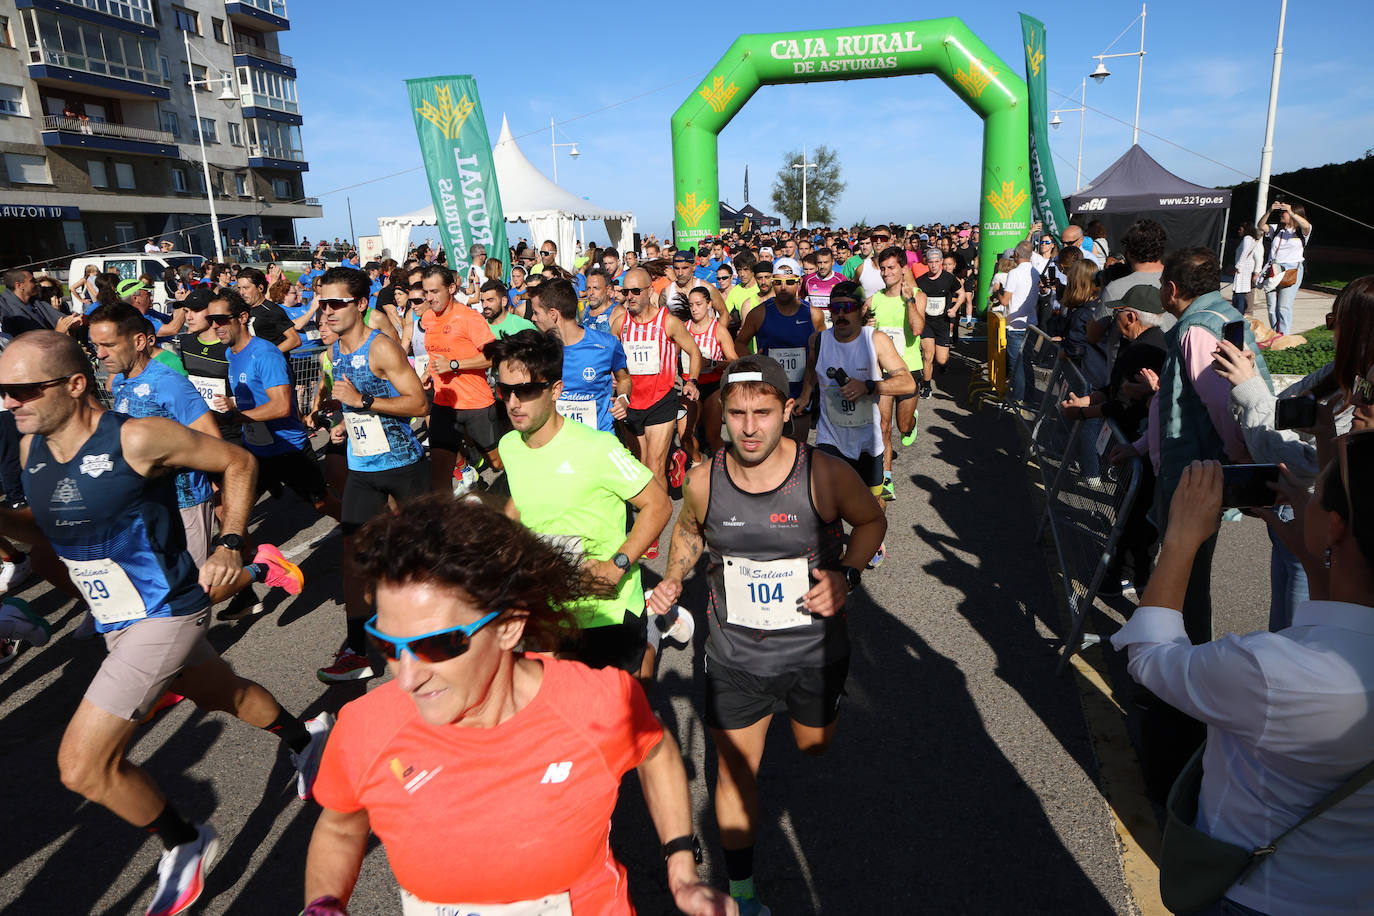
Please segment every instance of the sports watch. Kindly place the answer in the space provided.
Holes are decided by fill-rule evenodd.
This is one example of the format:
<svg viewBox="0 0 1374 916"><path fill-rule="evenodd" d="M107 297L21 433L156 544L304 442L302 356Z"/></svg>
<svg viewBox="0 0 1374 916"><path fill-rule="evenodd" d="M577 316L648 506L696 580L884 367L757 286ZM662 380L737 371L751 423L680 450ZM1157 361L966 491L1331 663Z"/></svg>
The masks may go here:
<svg viewBox="0 0 1374 916"><path fill-rule="evenodd" d="M662 854L665 861L672 855L681 851L692 851L695 863L700 864L703 859L702 849L696 834L679 836L663 844L661 848Z"/></svg>
<svg viewBox="0 0 1374 916"><path fill-rule="evenodd" d="M452 358L449 362L449 367L450 371L455 373L459 371L460 365L460 361Z"/></svg>
<svg viewBox="0 0 1374 916"><path fill-rule="evenodd" d="M852 567L844 567L843 571L847 586L847 593L851 593L857 589L861 584L862 570Z"/></svg>
<svg viewBox="0 0 1374 916"><path fill-rule="evenodd" d="M614 565L622 571L626 571L630 568L631 562L628 556L622 552L618 552L610 558Z"/></svg>
<svg viewBox="0 0 1374 916"><path fill-rule="evenodd" d="M243 544L243 540L241 536L237 534L222 534L215 537L212 543L212 547L225 547L236 552L242 550Z"/></svg>
<svg viewBox="0 0 1374 916"><path fill-rule="evenodd" d="M364 410L371 410L376 397L369 393L364 392L360 394L361 402L361 408Z"/></svg>

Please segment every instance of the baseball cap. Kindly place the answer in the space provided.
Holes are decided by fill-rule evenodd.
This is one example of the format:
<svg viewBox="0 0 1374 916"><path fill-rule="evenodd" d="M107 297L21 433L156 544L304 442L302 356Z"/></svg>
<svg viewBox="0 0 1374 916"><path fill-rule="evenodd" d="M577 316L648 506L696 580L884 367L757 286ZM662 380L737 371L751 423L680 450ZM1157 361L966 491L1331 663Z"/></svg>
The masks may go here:
<svg viewBox="0 0 1374 916"><path fill-rule="evenodd" d="M126 299L135 293L149 289L140 279L128 279L119 283L116 288L117 295L122 299Z"/></svg>
<svg viewBox="0 0 1374 916"><path fill-rule="evenodd" d="M928 241L930 236L926 233L921 233L919 236L919 240L924 241Z"/></svg>
<svg viewBox="0 0 1374 916"><path fill-rule="evenodd" d="M680 249L673 254L672 261L673 264L684 263L690 264L694 262L694 257L690 250L684 249Z"/></svg>
<svg viewBox="0 0 1374 916"><path fill-rule="evenodd" d="M185 298L181 300L180 305L193 311L201 311L208 307L213 295L211 289L201 286L190 291Z"/></svg>
<svg viewBox="0 0 1374 916"><path fill-rule="evenodd" d="M803 273L801 266L795 259L787 257L777 258L773 263L773 274L775 277L781 275L788 275L796 277L801 277Z"/></svg>
<svg viewBox="0 0 1374 916"><path fill-rule="evenodd" d="M1115 310L1125 308L1135 311L1156 314L1164 314L1164 309L1159 297L1159 288L1149 284L1140 284L1130 288L1122 299L1106 303L1107 307Z"/></svg>
<svg viewBox="0 0 1374 916"><path fill-rule="evenodd" d="M761 273L767 273L771 275L773 272L773 264L771 260L762 260L755 263L753 272L756 274Z"/></svg>
<svg viewBox="0 0 1374 916"><path fill-rule="evenodd" d="M924 252L924 258L928 259L933 256L943 258L943 251L942 253L938 247L929 247Z"/></svg>
<svg viewBox="0 0 1374 916"><path fill-rule="evenodd" d="M790 398L790 385L786 372L778 361L765 355L751 355L738 359L730 364L721 380L722 389L732 384L743 382L762 382L776 389L785 401Z"/></svg>
<svg viewBox="0 0 1374 916"><path fill-rule="evenodd" d="M766 246L762 246L759 253L761 258L769 259L771 260L774 255L774 251L772 247Z"/></svg>

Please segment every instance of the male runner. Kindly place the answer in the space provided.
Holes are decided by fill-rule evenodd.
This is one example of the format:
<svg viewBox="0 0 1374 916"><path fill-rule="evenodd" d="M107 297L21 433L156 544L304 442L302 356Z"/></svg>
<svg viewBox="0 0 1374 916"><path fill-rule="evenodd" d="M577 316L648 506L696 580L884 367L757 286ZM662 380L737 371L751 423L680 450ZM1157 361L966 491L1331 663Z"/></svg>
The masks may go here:
<svg viewBox="0 0 1374 916"><path fill-rule="evenodd" d="M608 334L612 333L613 319L624 320L625 309L613 300L611 292L611 281L609 275L600 268L592 268L587 273L587 285L586 302L580 321L582 327Z"/></svg>
<svg viewBox="0 0 1374 916"><path fill-rule="evenodd" d="M645 603L637 560L670 520L672 507L666 491L614 436L566 419L554 409L563 387L562 348L553 337L533 330L490 344L487 349L498 372L498 388L515 428L500 441L512 493L505 512L537 533L557 540L580 557L613 595L588 600L579 606L580 641L570 654L591 667L617 667L646 679L652 677L654 657L646 644ZM640 510L629 533L625 532L626 502Z"/></svg>
<svg viewBox="0 0 1374 916"><path fill-rule="evenodd" d="M672 261L672 280L663 290L658 302L659 307L664 308L680 319L688 313L688 293L691 289L701 287L707 288L712 293L712 304L718 316L728 319L723 298L719 291L694 273L693 258L689 249L674 253ZM628 274L622 280L622 286L629 282ZM714 270L707 277L714 280Z"/></svg>
<svg viewBox="0 0 1374 916"><path fill-rule="evenodd" d="M825 328L825 319L820 309L809 307L799 298L802 270L798 262L789 258L781 258L770 265L772 280L771 296L764 299L745 318L736 340L736 351L741 354L750 352L750 344L757 344L759 352L777 361L786 371L790 384L789 398L795 398L800 392L806 364L806 349L812 335ZM799 442L806 440L810 427L809 421L804 412L808 405L800 404L801 410L792 412L789 434ZM756 276L763 272L765 265L761 262L756 268Z"/></svg>
<svg viewBox="0 0 1374 916"><path fill-rule="evenodd" d="M830 296L832 327L815 335L808 348L808 367L800 398L807 403L813 390L819 391L820 410L817 425L816 447L848 462L875 496L881 497L885 484L882 460L884 444L880 398L915 394L916 382L889 336L865 324L862 286L848 280L836 285ZM887 556L882 544L867 566L877 569Z"/></svg>
<svg viewBox="0 0 1374 916"><path fill-rule="evenodd" d="M849 663L849 645L843 603L884 538L887 521L877 501L846 462L783 436L793 403L788 376L776 360L744 356L729 367L722 388L730 443L712 461L689 472L663 580L654 588L650 609L665 614L682 594L682 580L692 572L704 548L710 553L705 718L717 749L718 769L714 800L731 892L744 916L769 913L756 898L753 879L753 851L758 821L758 770L775 704L786 703L797 748L810 755L823 755L832 740ZM843 544L842 522L852 526L847 549Z"/></svg>
<svg viewBox="0 0 1374 916"><path fill-rule="evenodd" d="M827 312L831 293L836 285L846 280L844 276L834 271L834 254L827 248L820 248L814 252L817 268L816 273L806 278L804 289L810 305Z"/></svg>
<svg viewBox="0 0 1374 916"><path fill-rule="evenodd" d="M510 311L507 307L508 298L506 286L500 280L487 280L481 285L479 293L479 302L482 315L487 321L492 332L498 337L506 337L523 330L534 328L534 323Z"/></svg>
<svg viewBox="0 0 1374 916"><path fill-rule="evenodd" d="M477 448L495 469L502 468L496 447L501 434L495 400L485 374L491 363L480 349L495 337L481 315L456 301L455 275L447 268L433 264L422 272L422 283L428 309L420 321L428 360L422 379L423 388L433 391L433 407L430 412L431 488L437 492L451 492L454 469L466 441Z"/></svg>
<svg viewBox="0 0 1374 916"><path fill-rule="evenodd" d="M348 471L343 491L340 522L344 541L343 587L347 627L346 641L333 663L316 671L318 679L326 683L363 679L374 675L367 658L365 624L372 612L352 565L352 537L366 522L387 509L389 498L399 504L430 491L429 470L421 447L409 425L410 418L427 416L430 407L418 378L398 344L365 324L368 292L366 275L348 268L333 268L319 277L317 301L324 325L339 338L331 346L332 397L343 405Z"/></svg>
<svg viewBox="0 0 1374 916"><path fill-rule="evenodd" d="M914 287L907 270L905 252L896 246L889 246L879 253L877 260L881 266L884 288L869 297L867 304L876 328L891 339L912 374L922 368L921 335L926 320L924 294ZM884 449L884 476L882 496L885 501L895 499L895 488L892 481L892 460L891 429L894 406L903 446L910 446L915 439L917 427L917 399L914 391L896 396L882 396L879 401Z"/></svg>
<svg viewBox="0 0 1374 916"><path fill-rule="evenodd" d="M64 785L133 824L158 835L165 847L148 916L165 916L185 911L202 893L205 875L219 848L214 828L185 821L166 799L148 774L124 756L138 723L169 688L209 711L223 711L275 734L289 747L301 799L308 798L333 718L326 713L306 723L285 712L269 691L235 674L205 639L209 605L233 590L244 577L239 548L252 503L254 461L248 453L163 418L135 419L101 409L92 395L90 368L78 343L58 332L39 331L17 337L0 356L0 391L24 438L20 447L30 508L0 511L0 533L27 541L49 540L87 600L109 651L65 731L57 759ZM180 468L223 474L226 521L215 552L197 572L179 521L173 473Z"/></svg>
<svg viewBox="0 0 1374 916"><path fill-rule="evenodd" d="M243 268L234 285L250 309L250 329L253 335L263 339L275 346L285 355L301 346L301 338L290 317L280 305L267 299L268 285L265 273L254 268ZM309 300L304 300L303 305L309 305Z"/></svg>
<svg viewBox="0 0 1374 916"><path fill-rule="evenodd" d="M578 304L575 291L567 280L555 280L541 286L532 302L533 321L539 331L556 335L563 343L563 370L561 391L554 402L560 415L605 432L614 432L614 421L626 419L632 383L623 346L619 338L595 329L578 325L575 319Z"/></svg>
<svg viewBox="0 0 1374 916"><path fill-rule="evenodd" d="M929 398L932 393L932 377L936 370L943 374L949 357L954 320L958 313L959 280L944 268L945 255L937 248L928 248L923 255L929 272L915 279L916 285L926 297L925 310L926 321L921 335L921 349L923 365L920 398Z"/></svg>

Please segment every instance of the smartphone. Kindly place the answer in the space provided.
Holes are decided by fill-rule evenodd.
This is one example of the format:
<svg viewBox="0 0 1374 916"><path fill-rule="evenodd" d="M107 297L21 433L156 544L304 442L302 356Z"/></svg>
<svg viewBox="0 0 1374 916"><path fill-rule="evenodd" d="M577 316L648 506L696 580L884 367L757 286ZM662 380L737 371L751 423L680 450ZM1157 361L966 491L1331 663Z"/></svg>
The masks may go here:
<svg viewBox="0 0 1374 916"><path fill-rule="evenodd" d="M1240 464L1223 466L1223 482L1222 507L1230 508L1272 507L1277 499L1277 492L1269 487L1269 483L1277 483L1280 478L1280 467L1276 464Z"/></svg>
<svg viewBox="0 0 1374 916"><path fill-rule="evenodd" d="M1245 322L1242 320L1227 323L1223 329L1223 339L1229 342L1238 349L1245 350L1244 331Z"/></svg>
<svg viewBox="0 0 1374 916"><path fill-rule="evenodd" d="M1275 419L1274 425L1276 429L1308 429L1317 423L1317 401L1309 395L1295 396L1276 400Z"/></svg>

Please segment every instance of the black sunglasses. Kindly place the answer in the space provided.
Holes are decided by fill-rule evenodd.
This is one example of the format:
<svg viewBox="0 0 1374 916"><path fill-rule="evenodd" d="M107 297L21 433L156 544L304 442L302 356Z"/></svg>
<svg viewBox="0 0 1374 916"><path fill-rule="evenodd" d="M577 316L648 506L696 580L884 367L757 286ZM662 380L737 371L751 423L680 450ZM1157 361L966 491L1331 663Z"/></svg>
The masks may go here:
<svg viewBox="0 0 1374 916"><path fill-rule="evenodd" d="M327 310L341 310L356 304L359 300L344 298L319 298L319 308Z"/></svg>
<svg viewBox="0 0 1374 916"><path fill-rule="evenodd" d="M207 316L208 320L216 326L226 326L233 322L235 316L227 314L213 314Z"/></svg>
<svg viewBox="0 0 1374 916"><path fill-rule="evenodd" d="M833 313L848 313L856 311L862 307L862 304L851 300L834 300L832 299L828 305L829 311Z"/></svg>
<svg viewBox="0 0 1374 916"><path fill-rule="evenodd" d="M38 399L46 389L54 387L67 381L71 376L65 376L58 378L35 382L0 385L0 399L10 399L20 403L24 403Z"/></svg>
<svg viewBox="0 0 1374 916"><path fill-rule="evenodd" d="M618 288L624 293L630 295L637 296L648 288L640 287L635 287L623 286Z"/></svg>
<svg viewBox="0 0 1374 916"><path fill-rule="evenodd" d="M510 384L498 382L497 386L502 402L508 401L512 395L522 402L531 400L537 397L544 391L550 388L554 383L549 381Z"/></svg>

